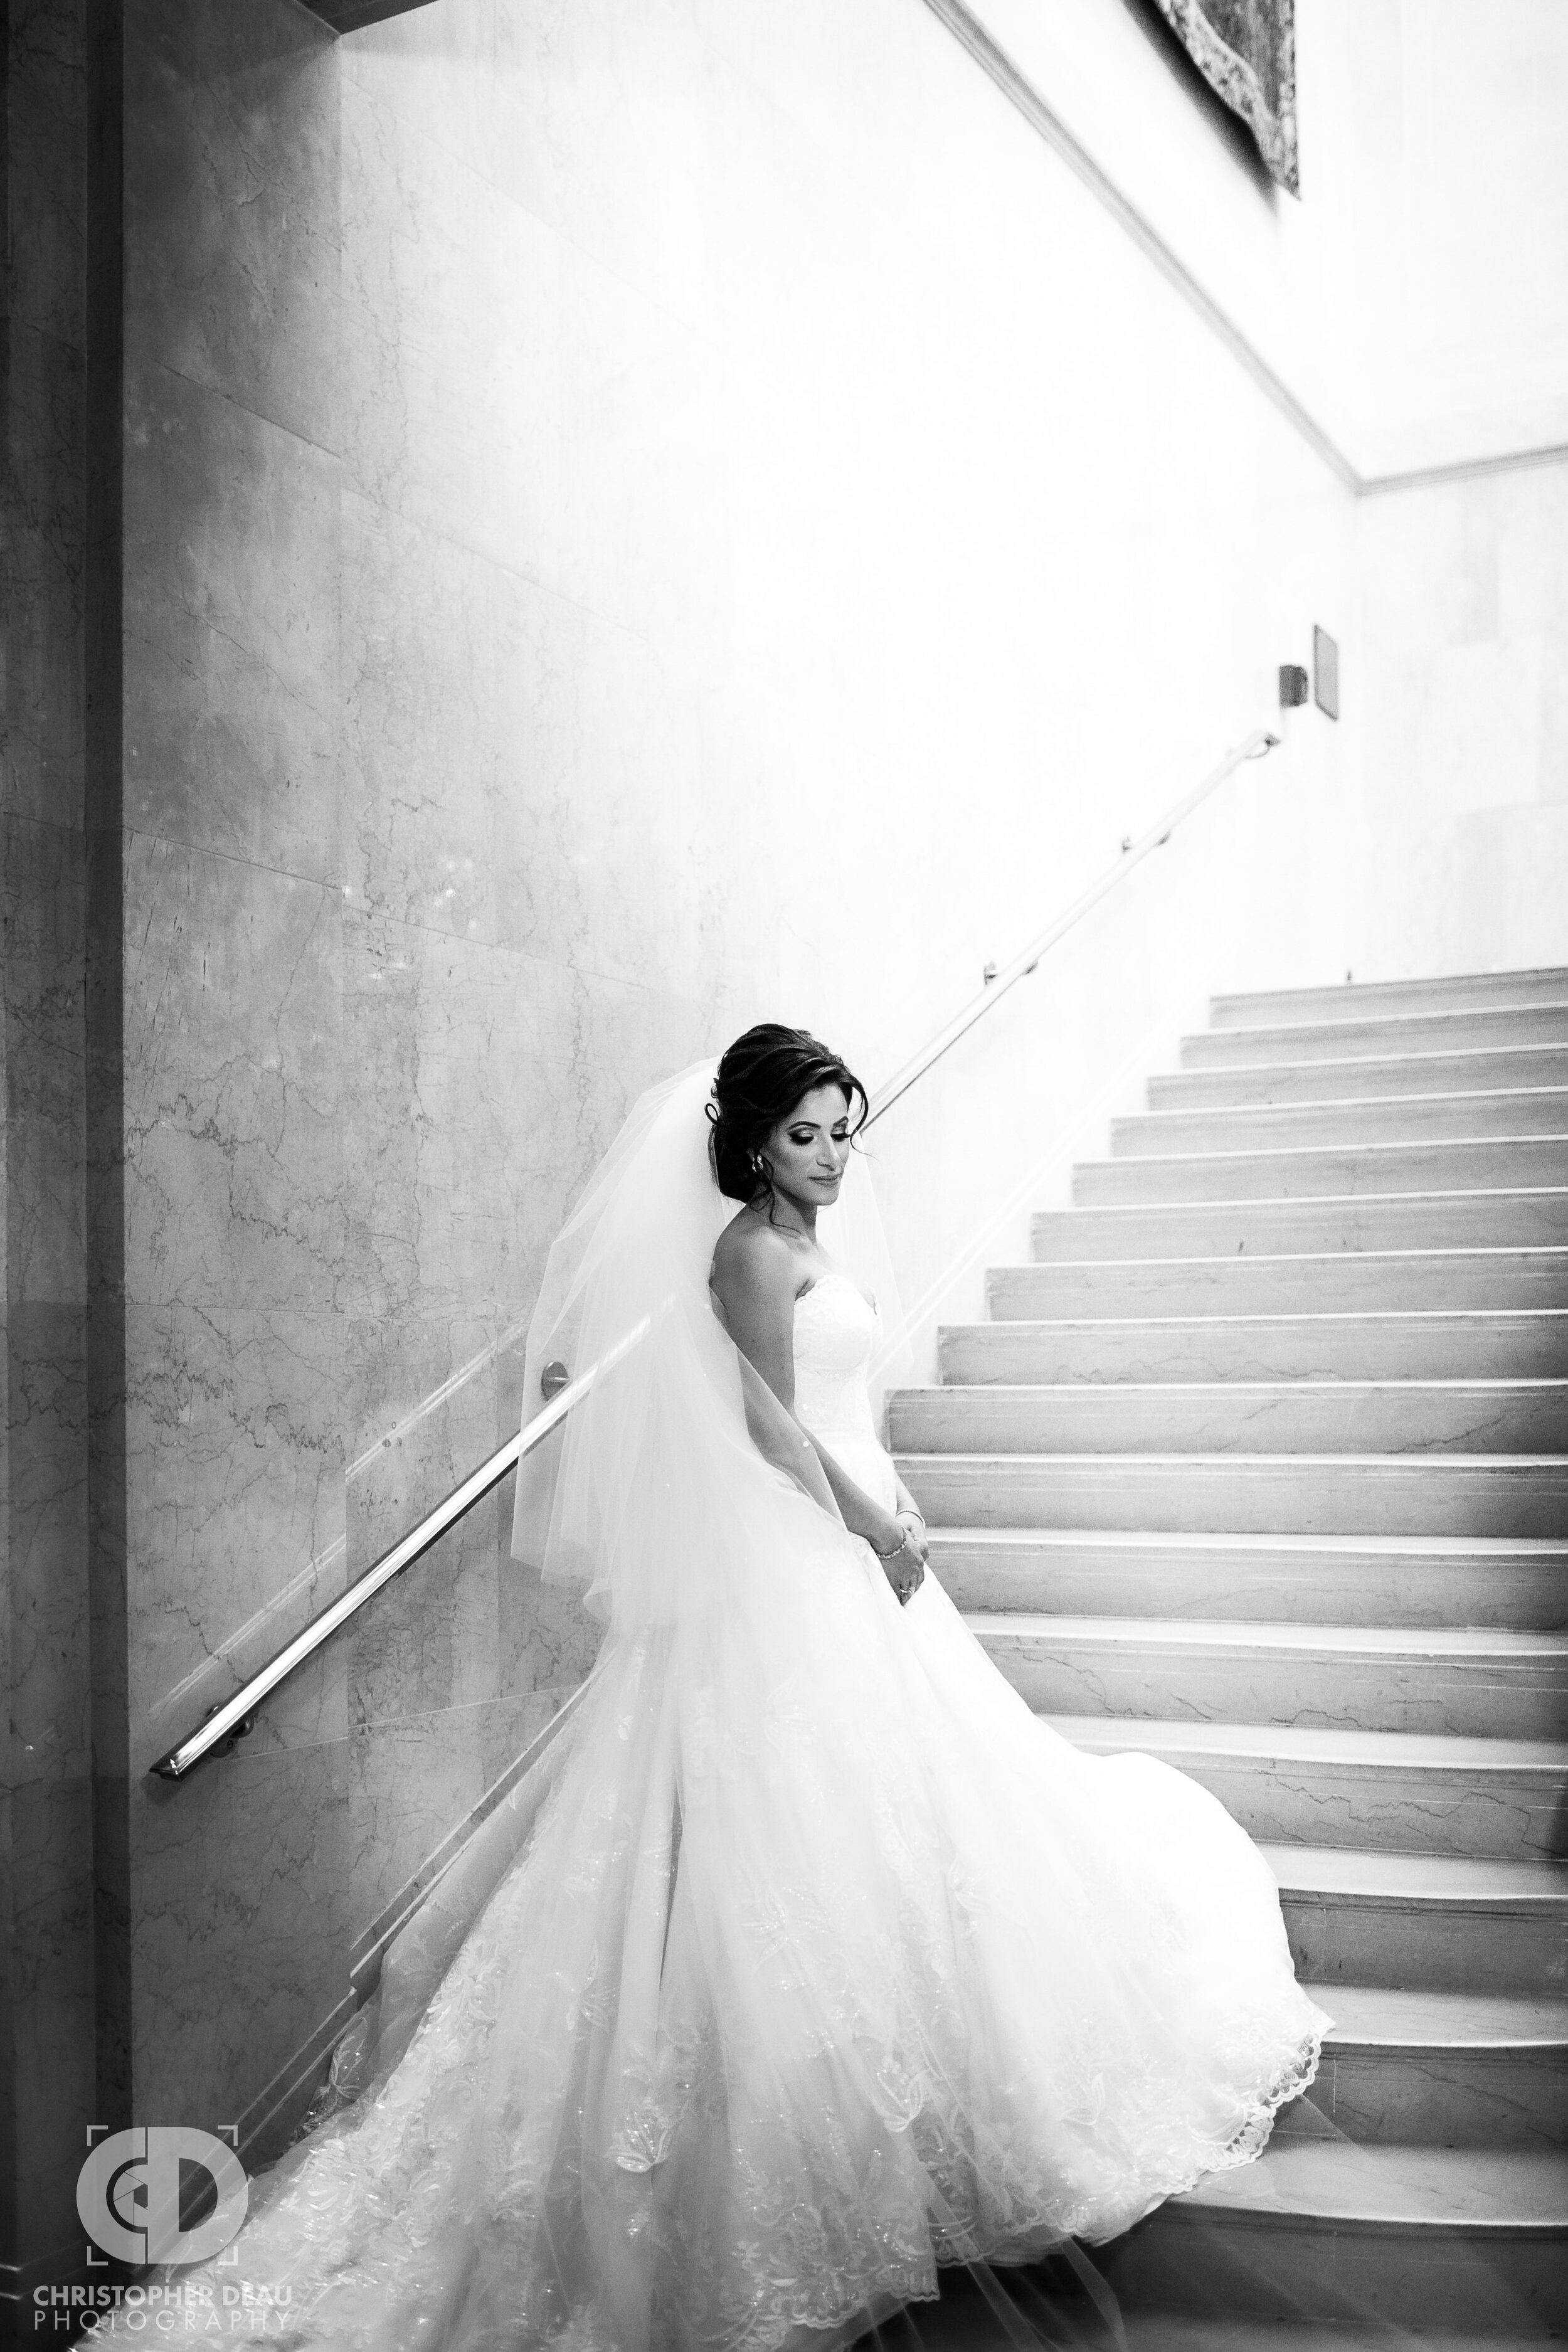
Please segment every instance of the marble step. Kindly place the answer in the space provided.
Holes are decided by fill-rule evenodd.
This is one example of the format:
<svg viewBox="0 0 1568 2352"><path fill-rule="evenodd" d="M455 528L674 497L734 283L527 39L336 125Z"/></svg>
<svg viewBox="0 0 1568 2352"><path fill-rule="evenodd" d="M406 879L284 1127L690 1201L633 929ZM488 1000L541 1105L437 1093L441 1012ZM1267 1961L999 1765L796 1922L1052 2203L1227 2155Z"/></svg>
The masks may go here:
<svg viewBox="0 0 1568 2352"><path fill-rule="evenodd" d="M1232 1259L1247 1254L1261 1255L1541 1249L1568 1246L1568 1185L1520 1190L1265 1201L1106 1204L1038 1213L1031 1221L1031 1249L1036 1263Z"/></svg>
<svg viewBox="0 0 1568 2352"><path fill-rule="evenodd" d="M931 1532L932 1569L956 1605L966 1612L1018 1611L1049 1614L1282 1623L1518 1629L1549 1632L1568 1630L1568 1540L1527 1542L1479 1538L1232 1534L1016 1528L934 1528Z"/></svg>
<svg viewBox="0 0 1568 2352"><path fill-rule="evenodd" d="M1568 1044L1441 1053L1419 1053L1383 1059L1367 1056L1333 1062L1231 1064L1210 1069L1152 1075L1148 1081L1147 1097L1150 1111L1300 1103L1362 1097L1384 1097L1568 1086Z"/></svg>
<svg viewBox="0 0 1568 2352"><path fill-rule="evenodd" d="M1563 1454L1568 1464L1568 1380L1371 1381L1298 1379L1292 1380L952 1386L894 1391L887 1401L890 1443L895 1448L925 1454L1173 1453L1237 1454Z"/></svg>
<svg viewBox="0 0 1568 2352"><path fill-rule="evenodd" d="M878 2352L1017 2352L1020 2345L1071 2347L1071 2352L1527 2352L1562 2338L1542 2323L1521 2322L1529 2333L1423 2332L1418 2337L1391 2322L1340 2323L1203 2311L1181 2313L1121 2306L1108 2284L1098 2279L1090 2290L1085 2273L1103 2259L1100 2250L1075 2249L1071 2261L995 2272L983 2289L966 2269L942 2271L940 2301L912 2305L861 2342ZM994 2299L999 2292L1008 2308L999 2313Z"/></svg>
<svg viewBox="0 0 1568 2352"><path fill-rule="evenodd" d="M1210 999L1210 1025L1222 1028L1259 1026L1277 1022L1311 1022L1354 1017L1462 1010L1553 1002L1568 1003L1568 968L1549 966L1480 973L1434 976L1374 982L1331 983L1310 988L1220 993Z"/></svg>
<svg viewBox="0 0 1568 2352"><path fill-rule="evenodd" d="M1563 1999L1568 1939L1568 1863L1396 1853L1362 1848L1266 1843L1260 1848L1279 1886L1281 1906L1297 1974L1321 1990L1321 2004L1332 2014L1340 1990L1347 1985L1520 1995L1533 1999Z"/></svg>
<svg viewBox="0 0 1568 2352"><path fill-rule="evenodd" d="M1280 1528L1299 1535L1377 1535L1556 1538L1568 1533L1568 1460L1563 1457L1428 1455L1121 1454L907 1454L899 1465L931 1527L1106 1528L1268 1534Z"/></svg>
<svg viewBox="0 0 1568 2352"><path fill-rule="evenodd" d="M1331 1020L1275 1022L1216 1028L1185 1036L1180 1042L1180 1063L1183 1069L1275 1063L1372 1058L1393 1059L1414 1054L1513 1049L1528 1045L1568 1044L1568 1002L1545 1001L1508 1007L1478 1007L1442 1012L1354 1016Z"/></svg>
<svg viewBox="0 0 1568 2352"><path fill-rule="evenodd" d="M1442 2147L1568 2147L1568 2000L1486 1991L1423 1990L1342 1985L1317 1995L1335 2021L1324 2042L1318 2078L1305 2095L1280 2111L1277 2130L1299 2137L1337 2134L1358 2142L1422 2143Z"/></svg>
<svg viewBox="0 0 1568 2352"><path fill-rule="evenodd" d="M1529 2333L1488 2327L1485 2333L1433 2328L1415 2337L1398 2323L1354 2323L1206 2314L1199 2315L1128 2310L1118 2316L1129 2352L1536 2352L1536 2347L1563 2340L1546 2320L1521 2322ZM1014 2352L1015 2338L972 2333L963 2338L963 2352ZM1109 2328L1102 2338L1092 2332L1099 2314L1079 2340L1084 2352L1122 2351L1121 2344ZM928 2352L961 2352L958 2337L933 2339ZM920 2342L926 2341L922 2320Z"/></svg>
<svg viewBox="0 0 1568 2352"><path fill-rule="evenodd" d="M1082 1751L1102 1757L1131 1752L1152 1755L1197 1779L1256 1840L1522 1861L1553 1858L1568 1841L1568 1742L1174 1720L1134 1722L1077 1715L1041 1714L1042 1719Z"/></svg>
<svg viewBox="0 0 1568 2352"><path fill-rule="evenodd" d="M1356 1250L1281 1255L1245 1252L1229 1255L1048 1262L991 1268L986 1276L987 1305L993 1320L1047 1320L1331 1314L1519 1313L1568 1309L1568 1247ZM1093 1217L1130 1213L1068 1213Z"/></svg>
<svg viewBox="0 0 1568 2352"><path fill-rule="evenodd" d="M1483 1381L1568 1376L1568 1306L1531 1311L1299 1311L1295 1313L1092 1318L1027 1321L1016 1317L942 1328L937 1340L940 1379L951 1385L1352 1380Z"/></svg>
<svg viewBox="0 0 1568 2352"><path fill-rule="evenodd" d="M1472 2328L1517 2333L1560 2319L1568 2305L1568 2158L1555 2151L1520 2148L1456 2149L1406 2144L1369 2145L1278 2136L1255 2163L1210 2176L1195 2189L1165 2203L1096 2260L1123 2304L1239 2315L1396 2323L1404 2330Z"/></svg>
<svg viewBox="0 0 1568 2352"><path fill-rule="evenodd" d="M1466 1140L1351 1144L1331 1147L1183 1153L1081 1162L1072 1170L1072 1189L1075 1206L1171 1205L1185 1202L1239 1202L1373 1194L1465 1193L1508 1189L1562 1190L1568 1182L1568 1133Z"/></svg>
<svg viewBox="0 0 1568 2352"><path fill-rule="evenodd" d="M1328 1096L1284 1104L1159 1108L1110 1121L1110 1146L1113 1159L1399 1142L1427 1142L1564 1134L1568 1129L1568 1087L1542 1086L1534 1088L1334 1099Z"/></svg>
<svg viewBox="0 0 1568 2352"><path fill-rule="evenodd" d="M1507 1629L1439 1628L1424 1630L1314 1623L1286 1625L1221 1620L1172 1621L986 1612L970 1613L966 1621L994 1663L1035 1711L1051 1716L1214 1724L1269 1725L1542 1741L1568 1740L1568 1637Z"/></svg>

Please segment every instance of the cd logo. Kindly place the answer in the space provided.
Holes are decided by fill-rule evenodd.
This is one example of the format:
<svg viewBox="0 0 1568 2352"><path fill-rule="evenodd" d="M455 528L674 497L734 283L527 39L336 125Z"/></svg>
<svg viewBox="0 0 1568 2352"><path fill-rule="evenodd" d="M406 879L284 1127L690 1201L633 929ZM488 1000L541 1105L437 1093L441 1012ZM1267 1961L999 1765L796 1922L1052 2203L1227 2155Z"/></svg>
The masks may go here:
<svg viewBox="0 0 1568 2352"><path fill-rule="evenodd" d="M116 2132L95 2146L81 2168L77 2184L77 2210L91 2240L104 2252L138 2266L160 2263L190 2263L209 2258L231 2242L243 2223L248 2200L248 2179L235 2152L219 2138L192 2126L145 2126ZM180 2223L182 2162L206 2172L216 2193L216 2206L195 2229L182 2230Z"/></svg>

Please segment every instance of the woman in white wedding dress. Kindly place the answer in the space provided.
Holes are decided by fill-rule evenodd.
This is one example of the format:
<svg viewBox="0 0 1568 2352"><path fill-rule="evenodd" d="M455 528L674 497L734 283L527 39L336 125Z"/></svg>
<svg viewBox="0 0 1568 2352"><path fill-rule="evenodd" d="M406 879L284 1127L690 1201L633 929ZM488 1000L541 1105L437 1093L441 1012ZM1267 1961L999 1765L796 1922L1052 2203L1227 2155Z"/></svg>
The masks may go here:
<svg viewBox="0 0 1568 2352"><path fill-rule="evenodd" d="M583 1582L607 1627L598 1660L558 1736L389 1953L379 2003L336 2070L350 2101L258 2181L247 2227L210 2275L265 2303L275 2343L521 2352L756 2352L845 2342L876 2318L937 2293L939 2264L1018 2262L1120 2233L1162 2199L1261 2148L1278 2106L1310 2082L1327 2021L1295 1983L1273 1879L1246 1835L1194 1781L1142 1755L1090 1759L1037 1722L975 1643L928 1567L921 1517L878 1440L869 1386L893 1304L854 1133L866 1097L840 1060L804 1034L768 1025L642 1099L553 1251L527 1353L529 1412L545 1360L610 1361L520 1483L515 1549Z"/></svg>

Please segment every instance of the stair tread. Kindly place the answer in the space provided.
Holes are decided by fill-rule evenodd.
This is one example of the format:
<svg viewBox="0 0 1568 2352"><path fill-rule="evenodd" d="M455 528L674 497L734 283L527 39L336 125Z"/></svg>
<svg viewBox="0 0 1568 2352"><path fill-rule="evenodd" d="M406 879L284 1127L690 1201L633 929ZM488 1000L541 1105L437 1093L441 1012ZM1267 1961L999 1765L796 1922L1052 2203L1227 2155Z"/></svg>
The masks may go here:
<svg viewBox="0 0 1568 2352"><path fill-rule="evenodd" d="M1028 1451L931 1450L899 1447L895 1459L917 1466L1011 1468L1034 1464L1060 1471L1071 1465L1094 1465L1121 1474L1131 1463L1143 1469L1158 1465L1236 1470L1239 1463L1252 1468L1278 1465L1295 1471L1314 1464L1342 1471L1366 1465L1450 1471L1458 1468L1489 1469L1511 1476L1524 1470L1562 1468L1568 1460L1568 1454L1485 1453L1467 1454L1453 1448L1433 1453L1266 1451L1215 1453L1144 1449L1125 1453L1095 1450L1041 1453Z"/></svg>
<svg viewBox="0 0 1568 2352"><path fill-rule="evenodd" d="M1425 1042L1462 1035L1475 1023L1521 1021L1531 1024L1559 1015L1568 1024L1568 997L1550 994L1504 1004L1449 1006L1379 1013L1368 1006L1348 1011L1341 1017L1327 1017L1320 1012L1297 1021L1272 1019L1252 1023L1227 1024L1183 1036L1181 1043L1279 1038L1288 1041L1377 1032Z"/></svg>
<svg viewBox="0 0 1568 2352"><path fill-rule="evenodd" d="M1097 1642L1110 1646L1141 1646L1152 1643L1193 1650L1215 1649L1289 1654L1332 1653L1345 1659L1419 1660L1435 1657L1507 1661L1568 1662L1568 1635L1506 1629L1370 1627L1290 1622L1056 1615L1046 1612L966 1612L965 1623L980 1637L1001 1634L1046 1640L1058 1644Z"/></svg>
<svg viewBox="0 0 1568 2352"><path fill-rule="evenodd" d="M1351 1056L1341 1062L1324 1059L1307 1065L1269 1059L1256 1063L1228 1062L1221 1066L1226 1075L1299 1072L1305 1066L1316 1072L1362 1071L1422 1066L1439 1062L1460 1068L1494 1062L1501 1055L1524 1059L1535 1055L1549 1058L1562 1055L1564 1046L1559 1042L1523 1039L1516 1044L1502 1045L1436 1046L1381 1056ZM1226 1038L1275 1033L1279 1024L1224 1030ZM1162 1082L1209 1074L1179 1069L1151 1074ZM1300 1024L1319 1027L1323 1024Z"/></svg>
<svg viewBox="0 0 1568 2352"><path fill-rule="evenodd" d="M1568 2153L1531 2148L1452 2147L1280 2137L1272 2141L1254 2163L1212 2175L1173 2204L1179 2208L1375 2225L1380 2222L1465 2230L1511 2229L1568 2233Z"/></svg>
<svg viewBox="0 0 1568 2352"><path fill-rule="evenodd" d="M1559 974L1543 972L1544 992L1501 1005L1436 1006L1428 1010L1379 1013L1366 1001L1347 1009L1342 1018L1324 1017L1321 1012L1296 1023L1271 1018L1266 1022L1228 1025L1198 1034L1231 1037L1300 1030L1316 1031L1384 1025L1403 1027L1416 1024L1436 1024L1473 1019L1478 1015L1500 1016L1568 1011L1568 992ZM1222 998L1212 1000L1215 1006L1245 1000ZM1347 997L1354 983L1346 989Z"/></svg>
<svg viewBox="0 0 1568 2352"><path fill-rule="evenodd" d="M1231 2315L1201 2316L1124 2308L1121 2314L1129 2352L1538 2352L1542 2345L1561 2339L1542 2334L1424 2332L1416 2337L1407 2328L1370 2319L1363 2325L1329 2320L1268 2318ZM963 2352L1012 2352L1015 2338L999 2327L986 2335L983 2321L978 2332L973 2328L963 2337ZM949 2340L938 2331L929 2334L922 2306L921 2336L930 2352L946 2352Z"/></svg>
<svg viewBox="0 0 1568 2352"><path fill-rule="evenodd" d="M1359 1268L1391 1264L1407 1267L1413 1261L1430 1260L1441 1265L1456 1260L1470 1265L1487 1260L1541 1261L1551 1271L1568 1264L1568 1245L1551 1244L1472 1244L1430 1249L1358 1251L1249 1252L1245 1255L1248 1265L1301 1266L1352 1262ZM1213 1255L1197 1255L1188 1257L1123 1257L1059 1261L1016 1260L988 1268L988 1279L1056 1273L1069 1267L1076 1276L1099 1269L1142 1268L1164 1273L1184 1267L1211 1268L1232 1262L1232 1254L1217 1259ZM1086 1212L1060 1210L1037 1212L1039 1217L1090 1215L1099 1218L1146 1216L1146 1206L1111 1203ZM1311 1205L1334 1205L1329 1196L1317 1196ZM1244 1202L1242 1206L1273 1208L1279 1203ZM1376 1195L1379 1205L1402 1196ZM1195 1204L1173 1203L1169 1208L1180 1212ZM1444 1202L1466 1196L1442 1195ZM1348 1196L1362 1205L1363 1196Z"/></svg>
<svg viewBox="0 0 1568 2352"><path fill-rule="evenodd" d="M998 1333L1025 1338L1036 1333L1053 1336L1070 1334L1121 1335L1146 1330L1201 1331L1205 1337L1230 1329L1412 1325L1426 1329L1437 1325L1488 1328L1520 1322L1568 1328L1568 1307L1525 1307L1307 1309L1279 1309L1236 1313L1105 1317L1064 1317L998 1318L942 1324L939 1328L941 1337ZM1076 1262L1075 1270L1080 1272L1096 1262ZM1163 1269L1184 1261L1156 1261Z"/></svg>
<svg viewBox="0 0 1568 2352"><path fill-rule="evenodd" d="M1539 981L1568 984L1568 966L1547 965L1473 970L1355 982L1352 980L1303 983L1300 987L1219 992L1210 998L1211 1008L1263 1000L1275 1001L1328 993L1371 997L1394 991Z"/></svg>
<svg viewBox="0 0 1568 2352"><path fill-rule="evenodd" d="M1431 1094L1307 1094L1294 1103L1203 1103L1122 1112L1130 1119L1189 1119L1211 1116L1224 1119L1247 1119L1255 1115L1274 1118L1283 1110L1407 1110L1415 1103L1503 1103L1520 1097L1532 1102L1541 1096L1568 1097L1568 1087L1434 1087ZM1265 1068L1289 1070L1367 1070L1368 1063L1351 1061L1265 1062ZM1248 1067L1248 1063L1224 1063L1226 1077ZM1561 1054L1561 1046L1539 1045L1537 1054ZM1196 1070L1180 1070L1177 1077L1200 1077ZM1421 1061L1417 1054L1409 1054L1400 1061ZM1384 1067L1384 1063L1370 1063L1373 1071Z"/></svg>
<svg viewBox="0 0 1568 2352"><path fill-rule="evenodd" d="M1143 1750L1247 1758L1291 1763L1335 1763L1469 1774L1538 1772L1554 1776L1568 1771L1568 1742L1528 1740L1467 1735L1396 1732L1318 1727L1044 1714L1038 1718L1079 1748L1102 1753Z"/></svg>
<svg viewBox="0 0 1568 2352"><path fill-rule="evenodd" d="M1413 2051L1568 2051L1568 2000L1469 1990L1411 1990L1336 1983L1313 1992L1334 2020L1324 2047L1339 2054L1350 2050L1390 2048Z"/></svg>
<svg viewBox="0 0 1568 2352"><path fill-rule="evenodd" d="M1230 1161L1240 1163L1269 1160L1342 1158L1350 1153L1364 1156L1445 1153L1493 1153L1510 1143L1536 1150L1552 1143L1568 1146L1568 1131L1542 1130L1478 1137L1348 1140L1331 1143L1268 1145L1143 1155L1134 1162L1107 1156L1075 1163L1079 1167L1109 1167L1122 1172L1131 1163L1142 1171L1169 1163ZM1525 1185L1505 1189L1516 1192L1556 1191L1563 1188ZM1202 1205L1210 1209L1223 1204L1218 1199L1205 1197ZM1170 1204L1146 1202L1134 1204L1144 1209ZM1343 1196L1312 1195L1315 1202ZM1473 1189L1495 1192L1505 1188L1484 1187ZM1257 1196L1243 1196L1244 1202L1251 1202ZM1444 1199L1452 1200L1456 1192L1445 1192Z"/></svg>
<svg viewBox="0 0 1568 2352"><path fill-rule="evenodd" d="M1260 1842L1258 1846L1285 1895L1335 1897L1484 1910L1568 1911L1568 1861L1430 1853L1405 1853L1387 1849L1314 1846Z"/></svg>
<svg viewBox="0 0 1568 2352"><path fill-rule="evenodd" d="M1247 1103L1158 1106L1115 1118L1112 1126L1198 1118L1238 1118L1279 1117L1283 1114L1305 1116L1335 1109L1357 1116L1380 1109L1408 1109L1424 1103L1500 1102L1555 1097L1562 1102L1568 1097L1568 1088L1556 1084L1436 1089L1428 1093L1406 1092L1386 1096L1323 1094L1280 1104ZM1340 1070L1356 1066L1355 1063L1314 1065L1278 1065L1274 1067ZM1247 1066L1226 1065L1226 1077ZM1546 1052L1561 1049L1542 1047L1536 1050Z"/></svg>
<svg viewBox="0 0 1568 2352"><path fill-rule="evenodd" d="M1174 1387L1186 1395L1205 1391L1220 1396L1279 1391L1294 1396L1320 1388L1340 1396L1351 1391L1432 1391L1445 1396L1459 1391L1517 1393L1568 1392L1568 1376L1541 1374L1497 1376L1352 1378L1313 1374L1292 1378L1216 1380L1182 1381L1116 1381L1049 1382L933 1382L896 1388L889 1392L892 1400L994 1399L1005 1396L1079 1397L1089 1389L1114 1389L1118 1397L1144 1393L1166 1399Z"/></svg>
<svg viewBox="0 0 1568 2352"><path fill-rule="evenodd" d="M1439 1205L1447 1211L1464 1202L1536 1200L1562 1201L1568 1193L1568 1185L1483 1185L1435 1192L1316 1193L1300 1198L1258 1195L1158 1202L1104 1202L1036 1212L1037 1217L1122 1217L1129 1220L1186 1213L1196 1218L1229 1209L1260 1214L1295 1210L1321 1214L1336 1208L1388 1210L1400 1206ZM1521 1138L1468 1139L1443 1145L1368 1144L1367 1150L1494 1150L1500 1142L1513 1140L1535 1146L1568 1138L1539 1135ZM1301 1156L1300 1150L1292 1152L1170 1155L1166 1157L1208 1159ZM1121 1168L1123 1163L1107 1159L1078 1164ZM1329 1157L1345 1147L1315 1147ZM1527 1245L1538 1248L1561 1246L1537 1244Z"/></svg>
<svg viewBox="0 0 1568 2352"><path fill-rule="evenodd" d="M933 1546L963 1543L1006 1549L1063 1548L1084 1549L1253 1552L1258 1550L1422 1558L1438 1560L1478 1559L1568 1562L1568 1538L1479 1536L1469 1537L1217 1532L1212 1534L1188 1530L1023 1528L947 1525L928 1530Z"/></svg>

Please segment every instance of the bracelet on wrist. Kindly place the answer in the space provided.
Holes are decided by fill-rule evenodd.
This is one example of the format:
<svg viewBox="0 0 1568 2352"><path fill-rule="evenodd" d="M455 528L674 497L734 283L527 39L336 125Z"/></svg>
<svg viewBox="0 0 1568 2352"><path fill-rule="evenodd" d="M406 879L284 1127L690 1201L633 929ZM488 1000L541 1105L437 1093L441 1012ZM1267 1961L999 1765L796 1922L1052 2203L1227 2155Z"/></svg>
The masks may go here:
<svg viewBox="0 0 1568 2352"><path fill-rule="evenodd" d="M896 1557L905 1547L908 1538L900 1528L900 1540L886 1551L877 1550L875 1546L872 1547L879 1559L885 1562Z"/></svg>

